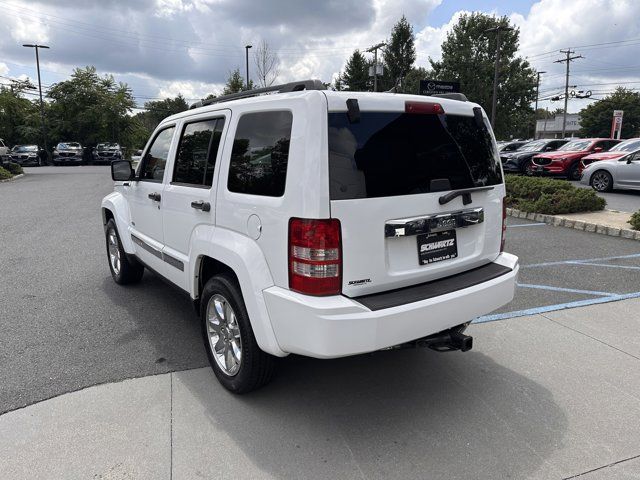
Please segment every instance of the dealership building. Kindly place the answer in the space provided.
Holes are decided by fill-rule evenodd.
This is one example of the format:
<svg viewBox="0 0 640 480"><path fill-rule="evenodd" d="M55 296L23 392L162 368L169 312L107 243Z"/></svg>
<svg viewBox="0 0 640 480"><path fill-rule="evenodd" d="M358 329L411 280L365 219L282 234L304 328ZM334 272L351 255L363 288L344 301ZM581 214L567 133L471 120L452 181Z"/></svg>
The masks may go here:
<svg viewBox="0 0 640 480"><path fill-rule="evenodd" d="M563 115L559 114L554 117L550 117L546 119L539 119L536 123L536 133L535 138L547 138L551 139L558 138L563 138L562 133ZM580 114L576 113L566 115L565 137L575 137L579 136L580 124Z"/></svg>

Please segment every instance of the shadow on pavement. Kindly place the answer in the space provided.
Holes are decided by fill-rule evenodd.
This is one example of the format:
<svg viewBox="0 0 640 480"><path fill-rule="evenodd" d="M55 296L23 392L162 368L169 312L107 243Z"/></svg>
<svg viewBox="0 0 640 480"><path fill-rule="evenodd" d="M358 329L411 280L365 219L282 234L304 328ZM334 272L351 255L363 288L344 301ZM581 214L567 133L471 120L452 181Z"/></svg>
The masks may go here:
<svg viewBox="0 0 640 480"><path fill-rule="evenodd" d="M219 386L211 372L204 370L177 373L174 382L174 458L184 447L194 464L184 468L174 461L177 473L192 475L218 472L221 477L234 478L228 462L220 459L220 447L227 435L233 450L225 454L249 459L255 474L284 478L524 478L535 472L543 478L556 476L545 458L562 445L567 419L547 389L478 352L439 354L425 349L381 352L336 360L319 360L291 356L280 361L277 379L261 390L244 396L232 395ZM175 408L185 407L181 398L190 398L189 412L203 411L208 421L191 425L188 417L181 418ZM199 436L210 441L197 445L187 445ZM254 478L248 468L245 476ZM198 457L205 460L198 466Z"/></svg>

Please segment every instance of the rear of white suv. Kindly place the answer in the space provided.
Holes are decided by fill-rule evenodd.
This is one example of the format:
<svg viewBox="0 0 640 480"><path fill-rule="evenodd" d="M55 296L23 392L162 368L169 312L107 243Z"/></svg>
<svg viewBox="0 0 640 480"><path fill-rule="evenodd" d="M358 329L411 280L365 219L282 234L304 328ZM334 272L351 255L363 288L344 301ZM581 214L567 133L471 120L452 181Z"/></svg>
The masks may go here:
<svg viewBox="0 0 640 480"><path fill-rule="evenodd" d="M330 218L310 219L292 218L289 222L289 286L272 286L263 292L278 344L287 352L327 358L363 353L418 340L442 332L434 341L455 349L460 336L447 343L453 333L460 333L473 318L488 313L512 300L518 268L517 257L502 252L504 237L504 187L499 159L488 121L480 107L470 102L399 95L327 92L326 136L327 140L326 162L329 185Z"/></svg>

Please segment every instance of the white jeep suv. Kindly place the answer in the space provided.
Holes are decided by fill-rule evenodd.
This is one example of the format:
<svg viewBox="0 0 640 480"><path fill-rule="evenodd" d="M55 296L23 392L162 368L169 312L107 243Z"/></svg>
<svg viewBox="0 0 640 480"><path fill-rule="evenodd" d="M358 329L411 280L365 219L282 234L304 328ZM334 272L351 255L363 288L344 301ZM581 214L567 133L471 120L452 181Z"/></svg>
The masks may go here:
<svg viewBox="0 0 640 480"><path fill-rule="evenodd" d="M216 376L227 389L240 394L258 388L271 378L275 359L292 353L321 358L332 358L403 346L428 346L437 350L469 350L472 338L462 333L471 320L512 300L518 271L518 257L503 252L505 228L505 189L497 147L486 116L479 106L463 98L426 97L400 94L326 91L318 81L304 81L200 102L189 110L167 118L155 130L135 171L127 160L114 161L111 166L116 189L101 202L111 274L119 285L140 281L145 266L189 294L200 316L205 347Z"/></svg>

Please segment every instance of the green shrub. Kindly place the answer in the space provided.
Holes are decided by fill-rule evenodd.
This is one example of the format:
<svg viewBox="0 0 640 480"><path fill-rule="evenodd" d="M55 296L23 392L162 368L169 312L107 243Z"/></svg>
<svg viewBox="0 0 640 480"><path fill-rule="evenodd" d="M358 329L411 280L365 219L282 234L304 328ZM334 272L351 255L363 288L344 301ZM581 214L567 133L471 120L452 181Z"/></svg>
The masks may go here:
<svg viewBox="0 0 640 480"><path fill-rule="evenodd" d="M23 169L21 165L17 163L11 162L9 162L3 167L7 170L14 175L17 175L23 173Z"/></svg>
<svg viewBox="0 0 640 480"><path fill-rule="evenodd" d="M606 204L605 200L597 196L594 190L578 188L566 181L548 178L507 175L505 180L507 193L506 202L508 207L512 207L527 212L532 212L546 214L560 214L603 210Z"/></svg>
<svg viewBox="0 0 640 480"><path fill-rule="evenodd" d="M634 230L640 230L640 210L632 214L632 215L629 221L627 222L631 224L631 225Z"/></svg>
<svg viewBox="0 0 640 480"><path fill-rule="evenodd" d="M13 174L4 168L2 167L0 167L0 180L8 179L9 178L13 177Z"/></svg>

